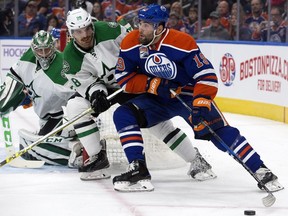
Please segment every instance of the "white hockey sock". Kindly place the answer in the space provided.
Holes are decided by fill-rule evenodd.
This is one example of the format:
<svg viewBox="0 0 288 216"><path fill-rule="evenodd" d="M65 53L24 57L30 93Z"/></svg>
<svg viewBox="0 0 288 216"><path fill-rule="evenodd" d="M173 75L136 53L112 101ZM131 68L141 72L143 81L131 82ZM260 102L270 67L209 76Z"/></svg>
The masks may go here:
<svg viewBox="0 0 288 216"><path fill-rule="evenodd" d="M99 130L96 124L92 119L91 121L87 122L85 122L74 125L75 130L78 137L81 143L89 156L92 156L99 153L101 149L100 140L100 135Z"/></svg>
<svg viewBox="0 0 288 216"><path fill-rule="evenodd" d="M187 162L189 162L193 161L196 155L196 152L193 146L191 141L183 131L178 128L176 128L173 124L171 120L166 120L168 121L162 122L160 123L150 128L149 127L149 132L153 134L156 137L164 141L170 149L171 149Z"/></svg>
<svg viewBox="0 0 288 216"><path fill-rule="evenodd" d="M187 162L189 162L193 161L196 155L196 152L193 146L191 141L184 132L178 128L166 136L163 141L167 144L167 146L171 149L183 159Z"/></svg>

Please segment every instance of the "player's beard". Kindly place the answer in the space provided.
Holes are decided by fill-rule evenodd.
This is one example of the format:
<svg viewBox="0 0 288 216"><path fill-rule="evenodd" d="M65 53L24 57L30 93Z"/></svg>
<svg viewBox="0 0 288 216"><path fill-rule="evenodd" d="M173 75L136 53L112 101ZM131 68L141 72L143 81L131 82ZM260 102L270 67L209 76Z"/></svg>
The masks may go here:
<svg viewBox="0 0 288 216"><path fill-rule="evenodd" d="M89 48L92 47L93 43L93 37L91 36L87 36L89 37L86 37L81 40L81 44L85 45L85 48Z"/></svg>
<svg viewBox="0 0 288 216"><path fill-rule="evenodd" d="M153 33L147 36L143 35L144 34L140 34L139 38L139 42L143 45L146 45L150 43L153 39Z"/></svg>
<svg viewBox="0 0 288 216"><path fill-rule="evenodd" d="M94 36L93 38L93 34L90 36L85 37L81 39L79 40L81 41L77 40L76 39L76 43L79 44L77 45L84 49L87 50L92 48L93 46L94 41L93 40Z"/></svg>

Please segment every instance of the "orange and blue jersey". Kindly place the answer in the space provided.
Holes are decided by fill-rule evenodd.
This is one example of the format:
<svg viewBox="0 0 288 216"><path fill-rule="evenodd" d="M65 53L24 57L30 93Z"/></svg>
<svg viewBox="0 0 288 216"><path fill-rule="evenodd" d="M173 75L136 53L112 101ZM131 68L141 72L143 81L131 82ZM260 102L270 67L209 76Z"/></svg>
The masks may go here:
<svg viewBox="0 0 288 216"><path fill-rule="evenodd" d="M117 65L116 76L117 81L121 87L125 89L126 92L135 93L142 93L146 91L146 84L148 77L159 77L165 79L171 80L183 87L188 87L194 90L194 97L197 95L202 95L213 99L217 92L217 78L213 66L205 57L197 45L194 39L188 34L171 29L168 29L163 33L161 38L153 48L144 46L139 43L139 31L135 30L128 34L123 40L121 44L121 49Z"/></svg>

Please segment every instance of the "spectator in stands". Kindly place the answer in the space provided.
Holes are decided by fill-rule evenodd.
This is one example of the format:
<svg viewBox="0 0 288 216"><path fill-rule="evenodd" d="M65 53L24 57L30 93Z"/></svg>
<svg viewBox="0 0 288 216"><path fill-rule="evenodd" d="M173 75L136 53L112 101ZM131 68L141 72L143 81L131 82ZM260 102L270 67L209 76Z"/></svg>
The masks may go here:
<svg viewBox="0 0 288 216"><path fill-rule="evenodd" d="M231 37L232 40L236 40L238 39L241 41L250 41L252 37L252 32L245 22L245 13L241 5L240 4L239 13L239 23L237 20L237 8L234 8L231 12L230 24L229 33ZM238 23L239 25L239 38L237 38L237 33Z"/></svg>
<svg viewBox="0 0 288 216"><path fill-rule="evenodd" d="M176 24L172 21L172 26L174 23L174 29L179 28L180 31L181 27L183 32L184 29L182 28L186 27L184 25L184 16L182 6L180 2L178 1L176 1L172 3L170 11L170 14L176 14L176 15L178 18L178 23ZM170 25L168 20L168 23L166 23ZM170 20L171 22L171 19L169 19Z"/></svg>
<svg viewBox="0 0 288 216"><path fill-rule="evenodd" d="M65 9L66 5L65 4L65 0L56 0L56 2L55 0L53 4L52 2L52 9L51 7L52 13L52 14L56 16L57 17L59 22L61 26L65 23Z"/></svg>
<svg viewBox="0 0 288 216"><path fill-rule="evenodd" d="M17 14L17 16L23 12L26 6L27 2L27 0L19 0L18 3L19 10L19 14ZM15 8L15 4L13 4L17 1L12 0L8 3L7 3L5 8L11 8L9 9Z"/></svg>
<svg viewBox="0 0 288 216"><path fill-rule="evenodd" d="M46 17L41 14L37 14L37 4L35 0L29 0L26 5L25 8L25 10L20 14L18 18L19 36L32 36L37 32L40 30L42 30L46 29Z"/></svg>
<svg viewBox="0 0 288 216"><path fill-rule="evenodd" d="M1 17L0 22L1 22L0 31L0 35L3 36L10 36L14 34L14 11L10 8L8 8L3 11L2 12L0 8Z"/></svg>
<svg viewBox="0 0 288 216"><path fill-rule="evenodd" d="M251 0L240 0L240 2L243 8L245 15L250 16L251 14Z"/></svg>
<svg viewBox="0 0 288 216"><path fill-rule="evenodd" d="M191 7L190 6L188 17L185 18L184 23L186 31L186 33L190 34L191 35L196 39L198 38L198 12L197 8Z"/></svg>
<svg viewBox="0 0 288 216"><path fill-rule="evenodd" d="M102 8L100 2L96 1L93 5L93 10L92 8L91 16L96 18L98 20L102 21L104 18L103 11L102 13Z"/></svg>
<svg viewBox="0 0 288 216"><path fill-rule="evenodd" d="M273 6L277 6L281 8L284 8L285 4L285 1L287 4L287 0L271 0L271 5ZM268 4L268 2L265 3Z"/></svg>
<svg viewBox="0 0 288 216"><path fill-rule="evenodd" d="M265 28L266 26L266 20L267 15L263 13L263 4L261 0L251 0L251 16L248 17L245 21L245 22L249 27L252 32L252 40L259 41L261 40L261 35L260 37L261 31L261 30Z"/></svg>
<svg viewBox="0 0 288 216"><path fill-rule="evenodd" d="M169 18L167 24L167 28L169 28L184 32L186 32L185 26L183 22L181 21L180 20L180 15L173 11L169 14Z"/></svg>
<svg viewBox="0 0 288 216"><path fill-rule="evenodd" d="M116 17L129 12L131 10L135 9L132 5L126 4L126 0L116 0L116 8L115 15ZM108 21L113 19L112 8L113 10L112 3L114 1L110 0L103 0L101 4L103 14L107 17L105 17Z"/></svg>
<svg viewBox="0 0 288 216"><path fill-rule="evenodd" d="M269 41L274 42L280 42L284 43L286 42L287 26L285 26L284 21L282 16L284 12L283 8L281 7L276 6L272 6L270 14L271 18L270 29L270 37ZM261 31L261 41L268 41L268 27Z"/></svg>
<svg viewBox="0 0 288 216"><path fill-rule="evenodd" d="M47 26L46 24L47 28L47 31L50 32L52 32L50 31L54 28L61 28L61 26L57 17L58 16L56 16L52 14L48 16L47 17Z"/></svg>
<svg viewBox="0 0 288 216"><path fill-rule="evenodd" d="M43 14L44 16L48 16L46 15L48 14L51 7L51 3L50 5L51 1L49 0L36 0L38 9L38 13Z"/></svg>
<svg viewBox="0 0 288 216"><path fill-rule="evenodd" d="M182 20L184 17L182 5L179 1L174 1L176 2L172 3L170 11L170 13L173 12L179 15L179 18Z"/></svg>
<svg viewBox="0 0 288 216"><path fill-rule="evenodd" d="M200 33L200 38L198 39L215 40L230 40L231 38L228 31L221 25L220 20L220 16L218 12L216 11L214 11L210 13L210 18L211 22L210 26L206 27L203 28Z"/></svg>
<svg viewBox="0 0 288 216"><path fill-rule="evenodd" d="M6 11L0 11L0 36L10 36L11 34L11 30L10 32L8 25L9 27L9 18L5 12Z"/></svg>
<svg viewBox="0 0 288 216"><path fill-rule="evenodd" d="M219 2L216 10L219 14L220 18L220 24L225 28L228 30L229 30L230 20L229 22L230 15L230 11L229 4L226 0L222 0L220 1ZM211 23L211 18L208 18L206 21L206 26L209 26Z"/></svg>

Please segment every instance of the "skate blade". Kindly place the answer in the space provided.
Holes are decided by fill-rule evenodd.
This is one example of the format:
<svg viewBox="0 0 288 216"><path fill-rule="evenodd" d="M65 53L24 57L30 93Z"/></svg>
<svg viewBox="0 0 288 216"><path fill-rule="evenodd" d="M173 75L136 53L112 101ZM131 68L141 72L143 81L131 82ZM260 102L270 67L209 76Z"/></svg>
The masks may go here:
<svg viewBox="0 0 288 216"><path fill-rule="evenodd" d="M114 190L121 192L149 192L154 190L154 186L152 184L150 180L141 180L134 184L130 184L130 182L115 182L114 185Z"/></svg>
<svg viewBox="0 0 288 216"><path fill-rule="evenodd" d="M203 172L197 173L193 178L191 175L192 179L193 179L197 181L204 181L214 179L218 176L213 172L213 171L209 169L210 170L205 171L207 172Z"/></svg>
<svg viewBox="0 0 288 216"><path fill-rule="evenodd" d="M81 176L80 177L81 180L85 181L98 180L110 178L111 176L107 169L101 169L103 170L99 170L92 172L83 172Z"/></svg>

